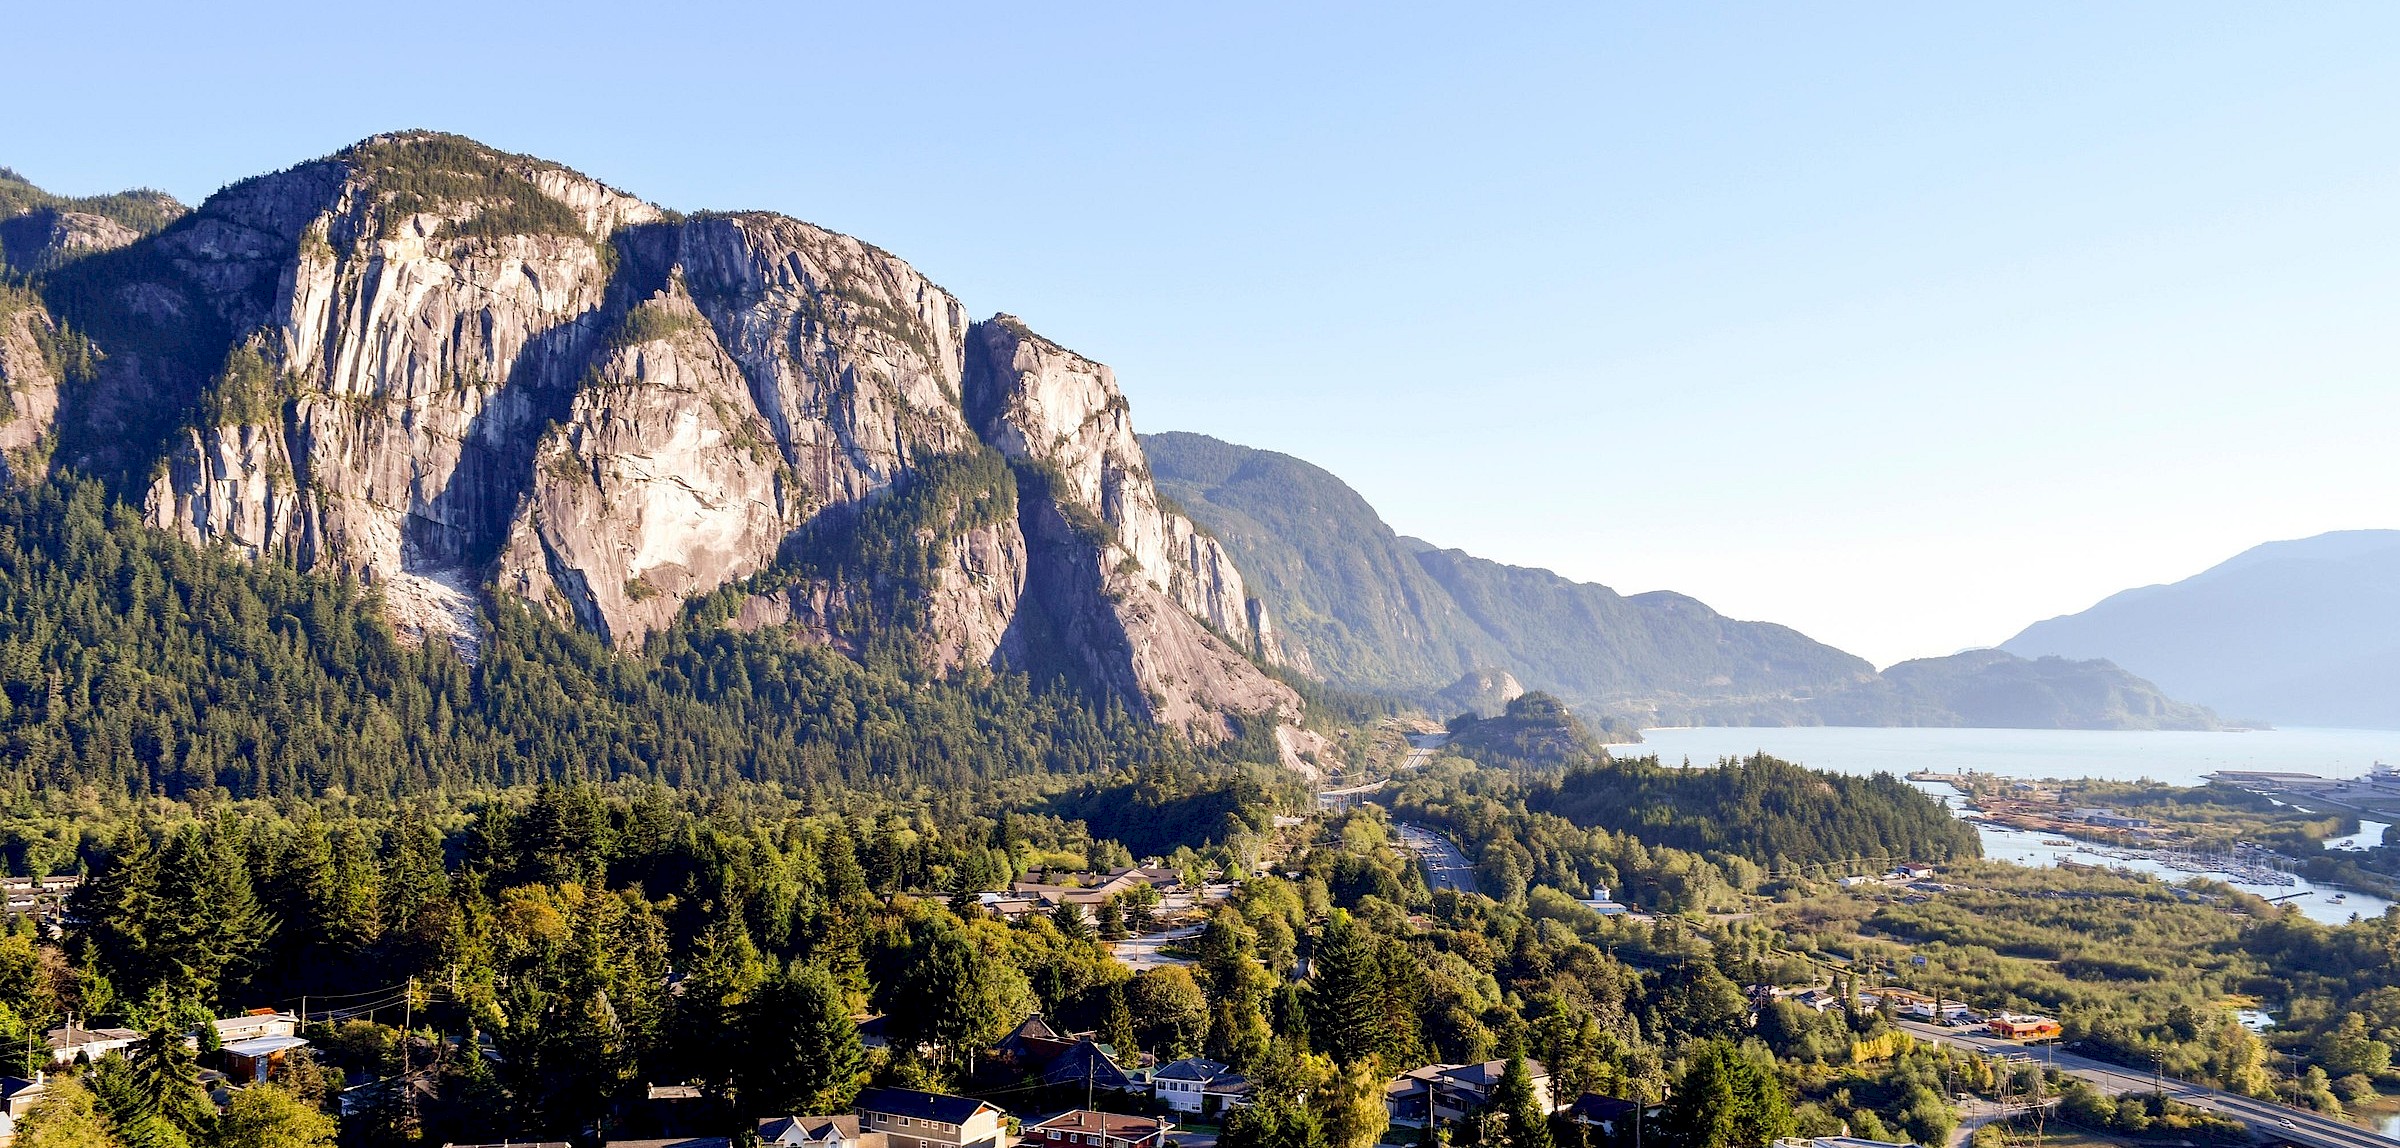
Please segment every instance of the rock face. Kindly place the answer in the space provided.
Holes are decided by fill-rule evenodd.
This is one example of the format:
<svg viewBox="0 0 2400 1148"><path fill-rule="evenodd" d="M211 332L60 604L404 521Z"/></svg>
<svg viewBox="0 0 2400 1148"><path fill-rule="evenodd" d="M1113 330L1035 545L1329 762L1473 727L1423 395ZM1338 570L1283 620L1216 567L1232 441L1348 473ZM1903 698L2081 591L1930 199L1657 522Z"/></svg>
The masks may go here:
<svg viewBox="0 0 2400 1148"><path fill-rule="evenodd" d="M501 587L577 622L613 643L635 645L673 620L684 598L751 574L771 563L791 520L783 461L750 399L741 370L713 339L678 277L668 290L633 309L576 393L564 419L549 429L536 451L529 495L518 505L498 567Z"/></svg>
<svg viewBox="0 0 2400 1148"><path fill-rule="evenodd" d="M21 272L34 273L50 270L84 254L121 248L141 238L141 232L106 216L86 212L45 208L0 221L0 261Z"/></svg>
<svg viewBox="0 0 2400 1148"><path fill-rule="evenodd" d="M1128 406L1109 369L1035 335L1010 315L976 324L968 335L965 400L978 432L1046 487L1023 520L1027 539L1038 541L1037 582L1056 592L1049 615L1064 622L1059 636L1092 676L1111 681L1145 713L1168 724L1230 734L1223 713L1299 712L1297 694L1252 666L1242 649L1272 664L1280 655L1225 548L1182 515L1163 508L1130 421Z"/></svg>
<svg viewBox="0 0 2400 1148"><path fill-rule="evenodd" d="M970 334L966 401L980 434L1010 457L1028 460L1052 476L1056 497L1096 517L1112 558L1130 575L1271 664L1280 661L1280 650L1261 634L1252 614L1257 608L1225 548L1182 514L1164 509L1131 422L1129 407L1110 370L1034 334L1013 316L1001 315L975 326Z"/></svg>
<svg viewBox="0 0 2400 1148"><path fill-rule="evenodd" d="M376 582L403 627L473 645L477 595L497 592L631 650L682 617L689 600L738 585L730 625L783 627L797 639L944 670L975 664L1060 663L1137 712L1210 738L1235 734L1250 716L1296 722L1298 697L1252 662L1282 659L1276 631L1221 544L1161 503L1113 377L1005 318L970 326L958 301L896 257L855 239L772 214L678 216L557 165L432 133L401 133L229 187L155 235L71 261L0 318L0 367L19 418L0 427L0 446L57 442L57 461L103 477L140 501L152 522L194 541ZM86 382L63 388L44 342L56 312L99 345ZM1304 755L1308 738L1286 730L1287 754Z"/></svg>
<svg viewBox="0 0 2400 1148"><path fill-rule="evenodd" d="M1457 681L1439 693L1437 698L1453 710L1470 713L1482 718L1498 717L1505 712L1508 704L1527 692L1519 681L1505 670L1478 669L1469 671Z"/></svg>
<svg viewBox="0 0 2400 1148"><path fill-rule="evenodd" d="M46 464L45 441L56 416L63 365L56 361L61 355L60 333L46 309L34 295L0 285L0 478L41 470Z"/></svg>

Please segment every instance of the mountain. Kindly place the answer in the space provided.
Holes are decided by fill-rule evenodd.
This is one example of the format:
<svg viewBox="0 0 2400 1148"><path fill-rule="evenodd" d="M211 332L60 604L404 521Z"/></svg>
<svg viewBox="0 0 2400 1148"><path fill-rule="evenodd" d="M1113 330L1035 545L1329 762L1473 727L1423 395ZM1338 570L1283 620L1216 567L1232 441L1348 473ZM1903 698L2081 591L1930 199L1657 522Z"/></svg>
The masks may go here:
<svg viewBox="0 0 2400 1148"><path fill-rule="evenodd" d="M2104 657L2172 692L2238 717L2297 725L2400 728L2400 530L2357 530L2262 544L2183 581L2122 591L2081 612L2032 624L2000 647L2027 656Z"/></svg>
<svg viewBox="0 0 2400 1148"><path fill-rule="evenodd" d="M1395 535L1363 497L1332 474L1291 456L1243 447L1198 434L1174 432L1143 437L1159 490L1229 546L1284 626L1293 661L1348 689L1400 694L1441 689L1497 655L1501 648L1473 622L1415 557L1421 545Z"/></svg>
<svg viewBox="0 0 2400 1148"><path fill-rule="evenodd" d="M44 191L12 169L0 166L0 266L19 274L32 274L58 267L82 254L121 247L165 227L188 210L166 193L143 189L90 197L62 197Z"/></svg>
<svg viewBox="0 0 2400 1148"><path fill-rule="evenodd" d="M1226 545L1283 626L1288 656L1339 686L1492 715L1525 689L1553 694L1584 710L1604 734L1621 738L1640 726L1682 724L1986 725L2043 728L2214 728L2215 718L2104 662L2028 660L1986 650L1904 663L1879 675L1869 663L1778 624L1729 619L1693 598L1664 591L1624 596L1604 586L1575 582L1546 570L1509 566L1395 534L1361 495L1327 471L1287 455L1179 432L1145 437L1159 489Z"/></svg>
<svg viewBox="0 0 2400 1148"><path fill-rule="evenodd" d="M2176 701L2150 683L2106 661L2044 657L2030 660L1997 650L1973 650L1945 657L1910 660L1884 669L1877 683L1821 700L1817 712L1827 724L1967 726L1971 727L2202 730L2221 728L2217 717L2206 708Z"/></svg>
<svg viewBox="0 0 2400 1148"><path fill-rule="evenodd" d="M1145 437L1160 489L1229 547L1283 625L1292 660L1347 688L1428 700L1439 692L1481 697L1488 691L1471 680L1496 669L1595 712L1612 732L1737 698L1804 695L1874 678L1873 666L1784 627L1725 618L1690 597L1660 593L1625 597L1604 586L1573 582L1546 571L1503 565L1397 535L1358 493L1329 472L1298 459L1187 433ZM1494 694L1477 707L1492 712L1507 697Z"/></svg>
<svg viewBox="0 0 2400 1148"><path fill-rule="evenodd" d="M1215 741L1266 718L1291 761L1312 748L1294 691L1267 670L1284 659L1275 627L1225 548L1159 497L1114 374L1004 316L971 322L958 300L895 256L859 240L768 212L681 215L553 163L433 132L399 132L226 188L187 213L138 194L101 203L61 200L10 176L11 236L42 212L99 218L94 241L25 248L34 289L9 288L0 306L0 376L8 473L25 483L57 470L95 477L157 528L253 559L355 577L376 589L402 629L475 648L482 602L514 601L630 653L693 609L742 631L773 628L803 642L944 673L987 664L1069 679L1137 715Z"/></svg>

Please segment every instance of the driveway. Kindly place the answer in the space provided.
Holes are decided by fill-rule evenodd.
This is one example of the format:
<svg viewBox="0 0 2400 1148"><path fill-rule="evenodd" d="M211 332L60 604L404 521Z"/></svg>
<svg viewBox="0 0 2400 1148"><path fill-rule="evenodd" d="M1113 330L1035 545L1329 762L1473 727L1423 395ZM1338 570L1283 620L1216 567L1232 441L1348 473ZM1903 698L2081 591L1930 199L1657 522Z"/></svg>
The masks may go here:
<svg viewBox="0 0 2400 1148"><path fill-rule="evenodd" d="M1109 948L1115 957L1138 973L1147 969L1175 965L1190 965L1190 960L1165 955L1160 950L1165 947L1187 942L1199 936L1205 928L1205 924L1192 924L1155 933L1143 934L1110 943Z"/></svg>

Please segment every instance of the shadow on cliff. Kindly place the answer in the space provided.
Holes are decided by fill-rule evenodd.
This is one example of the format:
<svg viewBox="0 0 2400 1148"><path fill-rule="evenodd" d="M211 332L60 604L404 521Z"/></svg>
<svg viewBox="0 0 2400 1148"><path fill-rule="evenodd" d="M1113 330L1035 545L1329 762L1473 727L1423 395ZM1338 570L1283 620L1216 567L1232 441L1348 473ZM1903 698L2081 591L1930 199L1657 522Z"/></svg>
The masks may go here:
<svg viewBox="0 0 2400 1148"><path fill-rule="evenodd" d="M512 361L503 381L474 415L461 442L459 462L440 491L410 514L403 531L403 563L410 568L461 567L476 570L479 583L489 580L523 500L530 496L539 447L552 429L565 420L612 332L632 308L664 287L671 267L674 233L682 224L663 222L628 225L611 234L615 266L598 307L529 337Z"/></svg>

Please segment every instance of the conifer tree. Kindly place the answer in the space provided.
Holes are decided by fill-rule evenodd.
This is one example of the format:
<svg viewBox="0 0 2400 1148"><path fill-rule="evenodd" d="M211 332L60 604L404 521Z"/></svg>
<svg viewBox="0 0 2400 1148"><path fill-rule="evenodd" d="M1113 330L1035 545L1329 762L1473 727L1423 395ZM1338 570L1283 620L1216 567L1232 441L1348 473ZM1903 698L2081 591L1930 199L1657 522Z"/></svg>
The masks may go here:
<svg viewBox="0 0 2400 1148"><path fill-rule="evenodd" d="M1509 1058L1500 1079L1491 1093L1487 1108L1506 1119L1506 1127L1501 1139L1504 1148L1553 1148L1547 1117L1540 1104L1524 1056L1518 1055Z"/></svg>
<svg viewBox="0 0 2400 1148"><path fill-rule="evenodd" d="M1381 1054L1390 1038L1383 970L1372 934L1344 913L1337 913L1327 924L1314 952L1309 1003L1310 1029L1319 1047L1345 1068Z"/></svg>
<svg viewBox="0 0 2400 1148"><path fill-rule="evenodd" d="M801 1114L845 1110L855 1094L865 1057L841 987L825 969L797 964L765 983L741 1010L740 1039L744 1054L735 1071L741 1105L753 1114Z"/></svg>
<svg viewBox="0 0 2400 1148"><path fill-rule="evenodd" d="M1099 1034L1100 1041L1110 1046L1120 1059L1133 1056L1140 1050L1125 985L1120 982L1108 985L1105 993L1106 1003Z"/></svg>

